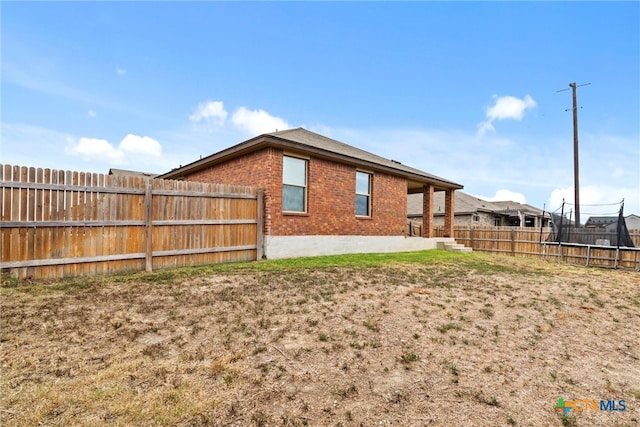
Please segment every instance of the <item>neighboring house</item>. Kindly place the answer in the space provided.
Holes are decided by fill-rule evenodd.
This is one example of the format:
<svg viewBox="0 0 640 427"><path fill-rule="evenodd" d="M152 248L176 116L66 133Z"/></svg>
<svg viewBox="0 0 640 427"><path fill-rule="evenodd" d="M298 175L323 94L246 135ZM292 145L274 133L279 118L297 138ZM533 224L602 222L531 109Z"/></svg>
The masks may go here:
<svg viewBox="0 0 640 427"><path fill-rule="evenodd" d="M425 213L423 221L426 225L423 237L432 238L434 195L443 192L445 201L440 212L446 217L445 226L449 236L453 236L453 204L455 191L464 187L455 183L301 128L297 128L261 135L159 176L164 179L176 179L258 187L264 189L265 255L270 258L320 254L381 251L388 252L401 247L410 250L435 247L435 243L424 239L406 239L406 224L407 194L411 193L422 201Z"/></svg>
<svg viewBox="0 0 640 427"><path fill-rule="evenodd" d="M511 201L490 202L457 190L455 194L455 221L456 225L495 226L532 227L549 226L550 214L532 206ZM422 221L422 204L420 198L409 194L407 216L411 221ZM440 194L436 194L434 205L434 226L444 226L444 197Z"/></svg>
<svg viewBox="0 0 640 427"><path fill-rule="evenodd" d="M615 230L616 225L617 227L618 215L614 216L592 216L588 218L584 225L585 228L597 228L606 229L613 225Z"/></svg>
<svg viewBox="0 0 640 427"><path fill-rule="evenodd" d="M640 216L633 214L631 214L625 217L625 221L628 230L640 230Z"/></svg>
<svg viewBox="0 0 640 427"><path fill-rule="evenodd" d="M585 224L585 228L604 229L611 232L616 232L617 228L618 216L592 216L587 219ZM624 217L626 226L628 230L636 230L640 229L640 216L633 214Z"/></svg>
<svg viewBox="0 0 640 427"><path fill-rule="evenodd" d="M498 208L493 212L496 217L495 225L519 227L546 227L550 225L551 214L533 206L512 201L495 201L491 204Z"/></svg>
<svg viewBox="0 0 640 427"><path fill-rule="evenodd" d="M138 176L143 177L154 178L158 176L158 174L137 171L127 170L122 169L110 168L108 174L108 175L121 176Z"/></svg>

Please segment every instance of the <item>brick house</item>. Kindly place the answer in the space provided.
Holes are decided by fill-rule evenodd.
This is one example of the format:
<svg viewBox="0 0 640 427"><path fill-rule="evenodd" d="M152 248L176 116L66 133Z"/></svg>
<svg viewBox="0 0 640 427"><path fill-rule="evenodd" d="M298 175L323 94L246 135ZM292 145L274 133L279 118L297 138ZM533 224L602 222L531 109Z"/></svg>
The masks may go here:
<svg viewBox="0 0 640 427"><path fill-rule="evenodd" d="M453 235L454 192L463 186L301 128L297 128L261 135L159 176L163 178L259 187L264 189L264 254L269 258L282 258L292 256L366 252L386 252L435 248L432 233L434 192L445 192L445 226L449 235ZM423 193L425 239L408 239L405 232L407 223L407 196L411 193Z"/></svg>

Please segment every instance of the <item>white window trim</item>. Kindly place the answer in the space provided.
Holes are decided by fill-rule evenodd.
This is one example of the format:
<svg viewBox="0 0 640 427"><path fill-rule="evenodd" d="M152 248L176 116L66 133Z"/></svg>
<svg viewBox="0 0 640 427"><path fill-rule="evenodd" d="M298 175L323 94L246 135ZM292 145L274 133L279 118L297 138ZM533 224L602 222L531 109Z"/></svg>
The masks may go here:
<svg viewBox="0 0 640 427"><path fill-rule="evenodd" d="M288 214L294 214L303 215L308 213L308 183L309 162L310 158L299 155L296 155L285 152L282 159L283 164L282 185L282 193L284 193L284 186L286 185L299 188L302 187L304 190L304 204L303 211L289 211L284 209L284 206L282 206L282 212ZM305 161L305 185L303 186L292 184L286 184L284 181L284 161L285 157L297 159ZM283 197L282 205L284 205L284 199Z"/></svg>
<svg viewBox="0 0 640 427"><path fill-rule="evenodd" d="M366 215L361 215L357 214L357 204L356 207L356 217L363 218L372 218L372 203L373 181L373 172L366 170L356 169L356 179L357 177L357 173L364 173L368 175L369 179L369 183L368 185L369 189L369 193L359 193L357 189L357 178L356 181L356 188L355 195L367 196L368 204L368 210L367 208L368 214Z"/></svg>

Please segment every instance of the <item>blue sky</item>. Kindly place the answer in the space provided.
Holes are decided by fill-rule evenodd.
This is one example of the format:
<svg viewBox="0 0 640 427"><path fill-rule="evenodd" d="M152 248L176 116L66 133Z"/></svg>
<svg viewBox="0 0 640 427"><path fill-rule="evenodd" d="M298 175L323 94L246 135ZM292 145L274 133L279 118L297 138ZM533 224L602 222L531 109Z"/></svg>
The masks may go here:
<svg viewBox="0 0 640 427"><path fill-rule="evenodd" d="M586 205L616 203L625 198L625 214L640 212L640 2L44 2L6 2L1 4L1 163L106 173L111 167L161 173L263 133L299 126L465 185L465 192L489 199L510 199L553 210L559 208L562 198L573 201L573 134L570 91L556 92L574 82L591 85L578 87L581 203ZM617 206L582 206L583 215L616 212Z"/></svg>

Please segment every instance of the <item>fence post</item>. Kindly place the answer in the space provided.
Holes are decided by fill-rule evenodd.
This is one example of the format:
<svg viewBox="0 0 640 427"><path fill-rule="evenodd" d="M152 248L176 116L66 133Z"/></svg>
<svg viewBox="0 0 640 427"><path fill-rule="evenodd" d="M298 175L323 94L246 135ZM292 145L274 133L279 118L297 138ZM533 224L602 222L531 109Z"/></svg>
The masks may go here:
<svg viewBox="0 0 640 427"><path fill-rule="evenodd" d="M511 231L511 256L514 256L515 258L515 229L512 228Z"/></svg>
<svg viewBox="0 0 640 427"><path fill-rule="evenodd" d="M153 179L146 179L145 182L144 210L145 230L145 242L146 246L145 263L145 270L150 273L153 269L153 244L152 237L153 233L152 226L152 187Z"/></svg>
<svg viewBox="0 0 640 427"><path fill-rule="evenodd" d="M590 263L590 251L591 247L589 244L587 247L586 262L586 266L588 267Z"/></svg>
<svg viewBox="0 0 640 427"><path fill-rule="evenodd" d="M262 259L264 255L264 193L264 189L258 189L256 203L257 221L256 228L257 226L256 244L257 248L256 253L256 257L258 261Z"/></svg>
<svg viewBox="0 0 640 427"><path fill-rule="evenodd" d="M561 263L562 253L562 242L559 242L558 245L558 255L557 253L558 259L558 263Z"/></svg>

